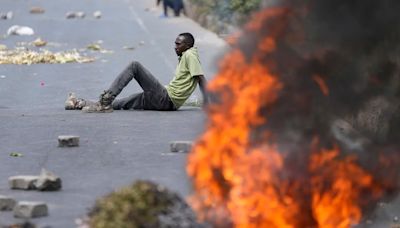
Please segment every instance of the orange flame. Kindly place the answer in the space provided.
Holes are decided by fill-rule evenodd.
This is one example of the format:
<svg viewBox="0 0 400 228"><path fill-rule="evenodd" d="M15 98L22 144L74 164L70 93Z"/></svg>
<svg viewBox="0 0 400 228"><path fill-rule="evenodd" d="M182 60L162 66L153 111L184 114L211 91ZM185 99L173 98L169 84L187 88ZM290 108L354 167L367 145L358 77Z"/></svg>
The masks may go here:
<svg viewBox="0 0 400 228"><path fill-rule="evenodd" d="M313 153L304 150L304 160L298 162L305 162L304 175L294 179L286 170L291 168L287 159L290 151L281 151L273 141L272 132L265 130L260 141L253 142L255 135L254 129L268 124L268 115L261 112L274 106L285 86L279 79L279 75L274 75L269 65L262 62L262 56L277 51L277 37L273 34L264 38L257 44L258 52L252 56L247 56L238 48L234 48L223 60L220 67L221 71L209 85L209 90L218 95L218 102L209 106L209 118L205 132L197 142L188 159L187 173L192 177L195 193L190 200L191 204L201 218L206 220L218 227L232 226L237 227L259 227L300 228L305 227L346 228L358 223L362 216L362 192L368 189L373 189L374 197L379 197L381 193L375 185L374 178L358 164L355 157L339 156L339 148L323 149L315 142L308 142ZM261 28L264 19L286 14L287 10L279 9L271 11L266 10L247 26L248 31L256 31ZM328 87L319 75L310 79L316 82L324 95L329 96ZM275 28L277 33L285 26L283 22Z"/></svg>

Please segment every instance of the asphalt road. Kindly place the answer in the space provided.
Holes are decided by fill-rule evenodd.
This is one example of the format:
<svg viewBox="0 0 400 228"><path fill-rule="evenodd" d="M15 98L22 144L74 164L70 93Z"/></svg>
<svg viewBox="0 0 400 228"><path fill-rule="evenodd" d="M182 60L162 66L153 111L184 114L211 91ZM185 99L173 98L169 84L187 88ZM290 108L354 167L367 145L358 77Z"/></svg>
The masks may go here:
<svg viewBox="0 0 400 228"><path fill-rule="evenodd" d="M31 220L38 225L65 228L75 227L75 219L82 217L93 204L95 199L119 187L127 185L138 179L150 180L162 184L186 197L190 194L190 182L185 172L186 154L169 154L169 142L175 140L195 140L203 130L205 114L200 108L186 107L176 112L136 111L117 111L107 114L88 114L77 111L64 111L64 101L68 92L73 91L80 97L95 99L112 81L117 74L132 60L138 60L146 67L165 85L172 78L177 59L173 49L173 43L178 33L189 31L194 34L207 78L211 79L216 71L216 63L226 47L225 42L189 19L185 18L160 18L161 8L154 8L156 1L140 0L59 0L55 1L43 0L2 0L0 12L13 11L14 17L10 20L0 20L0 34L5 34L10 26L15 25L29 26L35 30L35 36L11 36L0 39L0 43L12 48L19 42L30 42L38 37L55 44L45 47L53 51L85 48L87 45L101 40L101 46L114 53L87 52L89 56L97 57L94 63L45 64L23 65L0 65L0 173L0 195L8 195L20 200L45 201L49 207L49 216ZM8 177L16 175L38 175L43 166L63 179L63 190L58 192L17 191L8 189ZM58 148L57 136L71 134L80 136L81 146L74 148ZM0 223L7 224L23 221L12 217L12 212L0 212ZM65 14L69 11L86 11L86 17L82 19L66 19ZM121 97L140 91L140 87L133 82L122 92ZM46 10L44 14L33 15L28 12L32 6L39 6ZM96 20L91 14L99 9L102 13L102 18ZM23 157L10 157L11 152L22 153ZM192 99L200 98L198 89ZM135 47L134 50L125 50L124 46Z"/></svg>

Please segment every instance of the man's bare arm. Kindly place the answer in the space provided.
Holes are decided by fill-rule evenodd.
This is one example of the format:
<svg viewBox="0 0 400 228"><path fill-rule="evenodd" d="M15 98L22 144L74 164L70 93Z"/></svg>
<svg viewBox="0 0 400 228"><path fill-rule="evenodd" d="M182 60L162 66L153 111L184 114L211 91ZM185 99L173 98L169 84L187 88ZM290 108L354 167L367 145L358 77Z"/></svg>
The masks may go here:
<svg viewBox="0 0 400 228"><path fill-rule="evenodd" d="M209 99L208 94L206 89L207 85L207 81L205 77L203 76L205 75L197 75L197 76L199 79L198 83L203 97L203 104L206 105L209 103Z"/></svg>

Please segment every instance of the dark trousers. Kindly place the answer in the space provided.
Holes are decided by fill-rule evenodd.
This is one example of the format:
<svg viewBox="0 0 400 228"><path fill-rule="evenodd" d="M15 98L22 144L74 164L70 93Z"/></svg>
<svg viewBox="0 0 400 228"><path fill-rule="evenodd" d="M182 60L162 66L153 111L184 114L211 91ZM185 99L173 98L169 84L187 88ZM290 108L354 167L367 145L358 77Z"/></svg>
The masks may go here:
<svg viewBox="0 0 400 228"><path fill-rule="evenodd" d="M172 10L173 8L174 14L175 16L179 16L181 11L185 12L184 11L184 5L182 0L163 0L164 13L166 17L168 14L167 10L169 6Z"/></svg>
<svg viewBox="0 0 400 228"><path fill-rule="evenodd" d="M177 109L170 99L166 89L147 69L142 66L139 62L133 61L119 75L114 81L110 87L109 90L113 95L117 96L128 84L133 78L136 80L143 90L143 92L139 93L120 99L114 100L113 104L113 109L119 110L120 109L140 109L149 110L172 111Z"/></svg>

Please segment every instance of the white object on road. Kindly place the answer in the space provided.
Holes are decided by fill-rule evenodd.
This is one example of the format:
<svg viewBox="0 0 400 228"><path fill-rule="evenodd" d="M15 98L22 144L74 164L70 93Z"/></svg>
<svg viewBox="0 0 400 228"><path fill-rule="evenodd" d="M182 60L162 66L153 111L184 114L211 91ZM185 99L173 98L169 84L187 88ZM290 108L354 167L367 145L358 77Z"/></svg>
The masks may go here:
<svg viewBox="0 0 400 228"><path fill-rule="evenodd" d="M95 11L93 14L93 15L95 18L99 19L103 16L102 15L101 11Z"/></svg>
<svg viewBox="0 0 400 228"><path fill-rule="evenodd" d="M18 202L14 209L14 217L19 218L34 218L38 217L47 216L48 214L48 209L47 205L43 202L38 202L20 201L22 202Z"/></svg>
<svg viewBox="0 0 400 228"><path fill-rule="evenodd" d="M32 35L34 34L34 30L32 28L25 26L14 25L10 27L7 32L7 35Z"/></svg>

